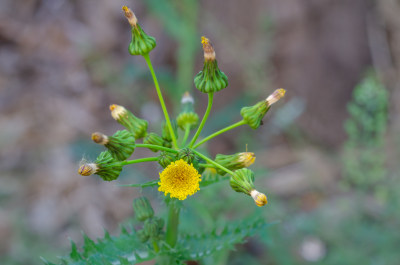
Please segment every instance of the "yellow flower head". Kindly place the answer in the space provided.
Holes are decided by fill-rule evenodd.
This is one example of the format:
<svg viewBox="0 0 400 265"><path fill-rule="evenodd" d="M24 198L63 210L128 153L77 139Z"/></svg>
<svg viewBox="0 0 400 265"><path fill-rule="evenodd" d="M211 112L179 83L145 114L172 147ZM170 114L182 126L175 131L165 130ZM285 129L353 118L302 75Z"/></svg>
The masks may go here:
<svg viewBox="0 0 400 265"><path fill-rule="evenodd" d="M180 200L184 200L188 196L192 195L201 189L199 187L199 183L201 180L201 176L195 168L191 165L184 161L185 160L180 159L172 163L163 170L160 174L160 182L158 182L159 187L158 190L165 193L166 196L169 192L171 198L177 198Z"/></svg>

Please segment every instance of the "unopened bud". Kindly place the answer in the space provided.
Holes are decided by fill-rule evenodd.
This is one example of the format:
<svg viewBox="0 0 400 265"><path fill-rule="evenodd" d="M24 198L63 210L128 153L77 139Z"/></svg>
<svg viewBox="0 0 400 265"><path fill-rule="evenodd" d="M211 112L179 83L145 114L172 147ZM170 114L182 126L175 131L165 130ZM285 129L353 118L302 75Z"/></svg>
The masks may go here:
<svg viewBox="0 0 400 265"><path fill-rule="evenodd" d="M131 55L144 55L148 54L151 50L155 48L156 44L155 38L146 34L143 30L138 23L137 19L133 12L127 7L123 6L124 15L128 20L129 24L131 25L132 39L129 45L129 51Z"/></svg>
<svg viewBox="0 0 400 265"><path fill-rule="evenodd" d="M122 106L114 104L113 103L110 107L112 117L116 120L133 134L134 138L137 139L143 138L145 136L147 132L148 122L145 120L139 118L134 115L129 111Z"/></svg>
<svg viewBox="0 0 400 265"><path fill-rule="evenodd" d="M171 147L169 142L166 141L161 137L155 133L150 133L148 134L147 134L143 141L144 144L150 144L160 146ZM150 150L154 152L158 152L160 150L153 148L149 148Z"/></svg>
<svg viewBox="0 0 400 265"><path fill-rule="evenodd" d="M248 167L253 164L256 158L254 153L252 152L240 152L242 153L238 153L231 155L229 155L217 154L215 160L218 163L230 170L235 170ZM223 175L227 173L221 169L217 169L218 174Z"/></svg>
<svg viewBox="0 0 400 265"><path fill-rule="evenodd" d="M154 211L149 201L146 197L140 197L133 200L133 209L135 213L136 217L139 221L143 221L147 219L152 218L154 215Z"/></svg>
<svg viewBox="0 0 400 265"><path fill-rule="evenodd" d="M119 177L120 173L122 170L122 166L118 161L114 159L109 151L104 151L99 155L95 162L98 168L96 172L96 174L100 176L103 180L107 181L111 181L116 179Z"/></svg>
<svg viewBox="0 0 400 265"><path fill-rule="evenodd" d="M87 176L94 174L99 175L102 179L106 181L110 181L114 180L118 178L122 169L122 165L118 161L114 159L109 151L103 151L98 157L94 163L85 163L79 167L78 172L80 175Z"/></svg>
<svg viewBox="0 0 400 265"><path fill-rule="evenodd" d="M94 142L104 145L110 152L114 159L121 161L125 160L131 156L134 151L135 147L135 139L132 133L126 130L118 131L112 136L107 136L101 133L96 132L92 134L92 138Z"/></svg>
<svg viewBox="0 0 400 265"><path fill-rule="evenodd" d="M177 117L177 125L183 130L185 130L188 125L190 129L194 129L197 125L199 120L199 116L197 114L194 110L194 101L193 97L188 93L190 92L185 92L185 93L182 98L181 103L181 111Z"/></svg>
<svg viewBox="0 0 400 265"><path fill-rule="evenodd" d="M228 79L226 75L222 72L220 70L218 66L217 60L215 58L215 52L213 47L208 39L202 36L202 42L204 53L204 59L205 57L204 63L203 70L196 75L194 79L194 83L197 89L204 93L213 93L221 90L228 86Z"/></svg>
<svg viewBox="0 0 400 265"><path fill-rule="evenodd" d="M255 202L257 206L261 207L267 204L268 202L266 195L254 189L250 193L251 196Z"/></svg>
<svg viewBox="0 0 400 265"><path fill-rule="evenodd" d="M230 184L231 188L237 192L246 193L244 194L250 195L251 191L255 189L253 184L254 180L254 173L250 170L246 168L245 168L234 171L234 173L230 179Z"/></svg>
<svg viewBox="0 0 400 265"><path fill-rule="evenodd" d="M173 162L177 160L176 157L176 155L165 151L164 151L160 153L158 157L158 163L164 168L165 168Z"/></svg>

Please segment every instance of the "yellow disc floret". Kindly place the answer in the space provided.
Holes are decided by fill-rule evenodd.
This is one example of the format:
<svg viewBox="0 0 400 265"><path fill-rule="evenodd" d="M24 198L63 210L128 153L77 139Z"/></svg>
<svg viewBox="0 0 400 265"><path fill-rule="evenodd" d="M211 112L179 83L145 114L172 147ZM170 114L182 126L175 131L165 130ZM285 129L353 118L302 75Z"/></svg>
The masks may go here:
<svg viewBox="0 0 400 265"><path fill-rule="evenodd" d="M201 182L201 176L195 168L191 165L181 159L173 162L164 169L160 174L160 182L158 182L159 187L158 190L165 193L166 196L169 192L171 198L178 198L179 200L183 200L200 190L199 185L200 180Z"/></svg>

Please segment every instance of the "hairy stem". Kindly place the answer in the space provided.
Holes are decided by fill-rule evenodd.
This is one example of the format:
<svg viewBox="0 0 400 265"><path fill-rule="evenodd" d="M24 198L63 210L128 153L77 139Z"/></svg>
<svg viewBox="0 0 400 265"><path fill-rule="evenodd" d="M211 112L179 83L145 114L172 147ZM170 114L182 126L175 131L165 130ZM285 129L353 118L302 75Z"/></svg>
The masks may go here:
<svg viewBox="0 0 400 265"><path fill-rule="evenodd" d="M197 139L199 135L202 130L211 110L212 105L213 101L213 97L214 93L208 93L208 105L206 111L200 124L197 131L196 132L194 136L189 145L189 147L192 147Z"/></svg>
<svg viewBox="0 0 400 265"><path fill-rule="evenodd" d="M171 123L165 103L162 95L161 90L159 86L158 81L156 76L150 59L149 54L145 54L147 55L143 55L143 56L147 63L153 79L156 89L159 99L167 124L172 139L173 145L175 149L179 149L178 148L176 137L172 127Z"/></svg>
<svg viewBox="0 0 400 265"><path fill-rule="evenodd" d="M195 145L194 144L193 148L196 148L213 138L225 132L240 126L246 124L244 120L242 120L238 122L229 126L214 133L208 136L199 142Z"/></svg>

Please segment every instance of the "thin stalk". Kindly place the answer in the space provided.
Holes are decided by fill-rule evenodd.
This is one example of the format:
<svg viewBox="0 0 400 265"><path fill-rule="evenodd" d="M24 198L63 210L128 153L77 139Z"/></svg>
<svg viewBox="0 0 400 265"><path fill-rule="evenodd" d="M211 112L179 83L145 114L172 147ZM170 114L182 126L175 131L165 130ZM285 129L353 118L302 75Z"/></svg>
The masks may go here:
<svg viewBox="0 0 400 265"><path fill-rule="evenodd" d="M194 136L189 145L190 149L193 146L199 135L202 130L211 110L212 105L213 101L213 93L208 93L208 105L206 111L200 124L197 131L196 132Z"/></svg>
<svg viewBox="0 0 400 265"><path fill-rule="evenodd" d="M120 162L121 165L126 165L138 163L144 162L157 161L158 161L158 157L146 157L148 158L144 158L133 160L129 160Z"/></svg>
<svg viewBox="0 0 400 265"><path fill-rule="evenodd" d="M246 124L244 120L242 120L238 122L229 126L214 133L208 136L199 142L195 145L194 144L193 148L197 148L198 147L209 140L225 132L240 126Z"/></svg>
<svg viewBox="0 0 400 265"><path fill-rule="evenodd" d="M159 251L159 247L157 242L154 238L152 241L153 247L155 252L158 253Z"/></svg>
<svg viewBox="0 0 400 265"><path fill-rule="evenodd" d="M169 205L168 219L165 239L166 237L166 243L172 248L174 247L177 241L178 237L178 232L179 218L180 208L176 204L174 201L171 201Z"/></svg>
<svg viewBox="0 0 400 265"><path fill-rule="evenodd" d="M158 81L156 76L148 53L143 56L147 63L153 79L156 89L159 99L167 124L172 139L173 145L175 149L179 149L178 148L176 137L172 127L168 112L160 89Z"/></svg>
<svg viewBox="0 0 400 265"><path fill-rule="evenodd" d="M148 148L166 151L174 153L178 153L178 151L173 149L161 146L149 144L135 144L136 147L139 147Z"/></svg>
<svg viewBox="0 0 400 265"><path fill-rule="evenodd" d="M186 125L185 130L185 132L181 145L183 148L185 145L190 132L190 125Z"/></svg>
<svg viewBox="0 0 400 265"><path fill-rule="evenodd" d="M209 163L222 170L231 175L234 175L234 172L228 169L216 162L209 158L205 156L199 152L193 149L191 149L196 155L204 159L205 160Z"/></svg>

